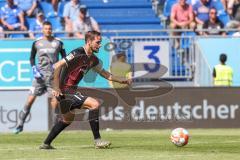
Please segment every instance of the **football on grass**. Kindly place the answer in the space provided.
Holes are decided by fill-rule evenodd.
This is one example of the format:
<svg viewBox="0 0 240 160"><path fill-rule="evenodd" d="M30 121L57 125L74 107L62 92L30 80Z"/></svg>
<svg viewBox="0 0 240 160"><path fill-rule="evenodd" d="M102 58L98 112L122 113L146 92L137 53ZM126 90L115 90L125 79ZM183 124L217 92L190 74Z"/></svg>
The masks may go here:
<svg viewBox="0 0 240 160"><path fill-rule="evenodd" d="M187 130L183 128L177 128L173 130L172 130L170 138L172 143L179 147L186 146L184 145L188 144L189 136L189 134Z"/></svg>

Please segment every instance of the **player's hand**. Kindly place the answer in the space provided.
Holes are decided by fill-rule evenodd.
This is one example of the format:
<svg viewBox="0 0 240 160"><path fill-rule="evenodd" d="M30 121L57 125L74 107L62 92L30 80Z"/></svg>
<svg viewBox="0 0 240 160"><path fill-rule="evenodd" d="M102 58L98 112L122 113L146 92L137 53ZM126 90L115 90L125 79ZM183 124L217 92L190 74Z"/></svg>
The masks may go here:
<svg viewBox="0 0 240 160"><path fill-rule="evenodd" d="M126 79L121 82L124 84L126 84L131 85L132 81L132 79Z"/></svg>
<svg viewBox="0 0 240 160"><path fill-rule="evenodd" d="M39 69L35 66L32 67L34 78L37 79L42 79L43 75L40 73Z"/></svg>
<svg viewBox="0 0 240 160"><path fill-rule="evenodd" d="M7 25L8 30L12 31L13 29L14 31L14 27L11 25Z"/></svg>
<svg viewBox="0 0 240 160"><path fill-rule="evenodd" d="M58 97L63 96L63 95L60 89L53 89L52 91L52 95L56 97L58 100Z"/></svg>

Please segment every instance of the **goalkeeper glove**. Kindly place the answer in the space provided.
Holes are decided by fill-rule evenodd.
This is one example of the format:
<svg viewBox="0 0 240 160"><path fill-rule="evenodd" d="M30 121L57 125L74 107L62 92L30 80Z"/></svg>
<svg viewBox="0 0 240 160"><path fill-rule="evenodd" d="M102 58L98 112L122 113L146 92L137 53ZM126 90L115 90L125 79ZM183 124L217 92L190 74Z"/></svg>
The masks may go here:
<svg viewBox="0 0 240 160"><path fill-rule="evenodd" d="M43 76L40 72L36 66L32 66L33 74L36 79L41 79Z"/></svg>

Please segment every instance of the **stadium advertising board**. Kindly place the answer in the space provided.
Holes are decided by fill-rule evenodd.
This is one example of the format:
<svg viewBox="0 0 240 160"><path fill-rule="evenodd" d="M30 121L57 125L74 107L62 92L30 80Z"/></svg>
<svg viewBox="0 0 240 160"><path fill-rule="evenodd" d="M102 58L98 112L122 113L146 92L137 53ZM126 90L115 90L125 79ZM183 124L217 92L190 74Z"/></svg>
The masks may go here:
<svg viewBox="0 0 240 160"><path fill-rule="evenodd" d="M31 87L32 78L33 78L32 72L29 61L31 48L33 40L5 40L0 43L0 89L5 89L3 90L10 89L27 89ZM108 88L109 86L106 80L99 76L89 72L80 85L85 86L101 87ZM84 44L84 40L63 40L67 53L76 48ZM104 62L103 66L107 71L109 68L109 55L107 51L102 48L99 52L98 57ZM103 39L102 44L104 45L109 42L107 39Z"/></svg>
<svg viewBox="0 0 240 160"><path fill-rule="evenodd" d="M21 112L22 108L23 107L28 94L28 91L0 91L0 133L3 132L12 132L14 128L16 128L17 125L19 121L19 116L21 116ZM30 115L26 120L25 126L24 127L24 131L47 131L48 127L48 105L47 98L46 96L42 96L38 98L37 98L32 108Z"/></svg>
<svg viewBox="0 0 240 160"><path fill-rule="evenodd" d="M147 97L147 98L142 97L136 98L136 103L129 105L126 104L129 99L133 98L127 90L118 91L120 96L115 99L108 94L110 93L116 96L116 92L111 89L106 95L103 91L101 99L103 99L107 102L100 107L101 125L102 128L124 129L149 129L172 128L178 127L193 128L235 128L240 127L240 111L239 92L239 88L174 88L167 93L151 98ZM78 115L74 122L69 129L89 129L89 125L87 121L87 112L81 111ZM82 92L95 97L99 97L99 92L81 90ZM115 103L117 98L118 104Z"/></svg>

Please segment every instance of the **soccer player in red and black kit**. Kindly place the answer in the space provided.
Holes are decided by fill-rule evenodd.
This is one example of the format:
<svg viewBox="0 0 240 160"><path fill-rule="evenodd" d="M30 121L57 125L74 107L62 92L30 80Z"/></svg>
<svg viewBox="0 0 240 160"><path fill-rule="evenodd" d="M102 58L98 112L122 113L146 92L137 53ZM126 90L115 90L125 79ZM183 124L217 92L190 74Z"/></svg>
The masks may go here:
<svg viewBox="0 0 240 160"><path fill-rule="evenodd" d="M117 77L102 68L98 58L93 54L98 52L101 46L101 34L96 31L88 31L85 36L85 45L74 50L70 52L70 54L63 59L56 63L54 65L53 95L58 98L68 95L68 98L73 99L70 106L66 113L63 114L62 119L55 124L48 135L44 142L40 147L40 149L55 149L51 145L51 143L61 131L71 124L74 119L74 113L70 111L77 108L86 108L90 110L89 115L89 119L91 128L93 132L95 141L95 148L108 148L111 143L107 141L101 140L99 129L99 124L98 115L100 103L97 99L91 97L85 96L79 93L76 86L80 81L88 70L92 69L108 80L117 82L125 84L130 84L132 79L121 78L123 77ZM66 107L60 102L60 108Z"/></svg>

